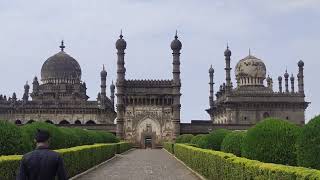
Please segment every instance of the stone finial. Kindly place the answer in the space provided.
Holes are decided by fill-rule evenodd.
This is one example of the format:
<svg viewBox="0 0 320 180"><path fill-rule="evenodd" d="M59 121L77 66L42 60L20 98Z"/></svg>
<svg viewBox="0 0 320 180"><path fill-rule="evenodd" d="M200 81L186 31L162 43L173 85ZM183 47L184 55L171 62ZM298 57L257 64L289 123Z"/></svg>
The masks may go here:
<svg viewBox="0 0 320 180"><path fill-rule="evenodd" d="M64 44L64 40L62 40L61 43L61 45L59 46L62 52L63 50L64 52L65 45Z"/></svg>

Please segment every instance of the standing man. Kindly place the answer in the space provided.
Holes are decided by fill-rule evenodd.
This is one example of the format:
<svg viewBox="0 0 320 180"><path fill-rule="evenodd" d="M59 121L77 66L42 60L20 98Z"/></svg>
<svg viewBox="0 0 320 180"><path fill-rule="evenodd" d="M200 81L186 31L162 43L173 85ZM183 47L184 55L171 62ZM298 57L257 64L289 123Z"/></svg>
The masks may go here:
<svg viewBox="0 0 320 180"><path fill-rule="evenodd" d="M67 180L67 178L63 162L63 160L58 153L53 151L49 150L49 142L50 135L47 131L38 129L35 138L36 143L36 148L35 150L24 155L21 161L19 172L16 180L55 180L56 175L59 180Z"/></svg>

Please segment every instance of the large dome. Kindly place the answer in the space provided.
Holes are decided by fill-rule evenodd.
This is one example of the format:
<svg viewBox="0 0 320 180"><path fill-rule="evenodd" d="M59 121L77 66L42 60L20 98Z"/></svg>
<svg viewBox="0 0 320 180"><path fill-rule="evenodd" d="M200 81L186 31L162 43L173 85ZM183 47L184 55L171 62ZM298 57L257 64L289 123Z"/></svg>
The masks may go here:
<svg viewBox="0 0 320 180"><path fill-rule="evenodd" d="M81 69L79 63L72 57L66 53L62 49L60 52L52 56L45 61L41 69L41 81L44 83L72 83L70 84L79 83L81 80Z"/></svg>
<svg viewBox="0 0 320 180"><path fill-rule="evenodd" d="M237 64L235 70L236 79L237 79L239 85L263 85L263 81L266 77L266 67L263 61L251 55L250 55L240 60Z"/></svg>

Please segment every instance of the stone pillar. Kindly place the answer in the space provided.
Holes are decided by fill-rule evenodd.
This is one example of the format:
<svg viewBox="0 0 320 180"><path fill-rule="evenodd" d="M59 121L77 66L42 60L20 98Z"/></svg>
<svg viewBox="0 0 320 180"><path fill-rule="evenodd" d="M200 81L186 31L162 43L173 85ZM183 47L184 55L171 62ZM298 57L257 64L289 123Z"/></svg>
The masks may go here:
<svg viewBox="0 0 320 180"><path fill-rule="evenodd" d="M115 86L112 80L112 84L110 86L110 90L111 94L110 97L112 104L112 105L114 109L114 105L115 91Z"/></svg>
<svg viewBox="0 0 320 180"><path fill-rule="evenodd" d="M124 51L126 48L126 42L123 38L122 34L121 32L120 39L117 40L116 45L118 59L117 62L117 80L116 84L117 90L117 129L116 133L117 135L120 139L124 139L124 122L125 108L123 100L124 97L125 75L126 70L124 65L125 65L124 57L125 53Z"/></svg>
<svg viewBox="0 0 320 180"><path fill-rule="evenodd" d="M103 68L100 74L101 80L101 87L100 85L101 89L101 97L102 99L106 99L106 83L107 71L106 73L105 68L103 64Z"/></svg>
<svg viewBox="0 0 320 180"><path fill-rule="evenodd" d="M181 108L180 99L181 95L180 91L181 87L180 70L180 51L182 47L182 43L178 40L177 31L175 37L175 38L171 43L171 48L173 51L173 82L172 86L173 90L173 103L172 107L173 111L173 118L172 120L174 133L173 131L173 139L180 135L180 112Z"/></svg>
<svg viewBox="0 0 320 180"><path fill-rule="evenodd" d="M304 94L304 72L303 74L304 68L304 63L301 59L298 63L299 71L297 76L298 80L298 92L302 94Z"/></svg>
<svg viewBox="0 0 320 180"><path fill-rule="evenodd" d="M232 68L230 66L231 54L231 50L230 52L228 45L227 48L224 53L226 66L225 68L226 72L226 91L227 93L230 92L231 88L231 70Z"/></svg>
<svg viewBox="0 0 320 180"><path fill-rule="evenodd" d="M291 84L291 93L294 93L294 78L293 73L290 78Z"/></svg>
<svg viewBox="0 0 320 180"><path fill-rule="evenodd" d="M282 77L280 76L278 77L279 85L279 92L282 93Z"/></svg>
<svg viewBox="0 0 320 180"><path fill-rule="evenodd" d="M210 89L209 102L210 108L213 108L214 102L214 90L213 86L214 84L213 80L214 76L214 69L212 68L212 64L209 70L209 80L210 78L209 85Z"/></svg>
<svg viewBox="0 0 320 180"><path fill-rule="evenodd" d="M288 84L289 74L287 73L287 69L284 75L285 81L285 92L288 93L289 93L289 82Z"/></svg>

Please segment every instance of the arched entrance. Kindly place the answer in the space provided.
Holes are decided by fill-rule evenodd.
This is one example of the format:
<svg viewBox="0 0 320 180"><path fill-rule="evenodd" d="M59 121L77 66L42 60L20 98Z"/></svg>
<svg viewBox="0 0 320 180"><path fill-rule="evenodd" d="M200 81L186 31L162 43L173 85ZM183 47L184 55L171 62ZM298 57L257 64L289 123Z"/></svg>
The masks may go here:
<svg viewBox="0 0 320 180"><path fill-rule="evenodd" d="M155 148L157 143L158 143L159 139L158 137L162 136L161 135L161 127L159 122L155 120L148 118L145 119L140 121L138 125L137 126L137 131L138 135L137 140L140 144L140 147L143 148Z"/></svg>

